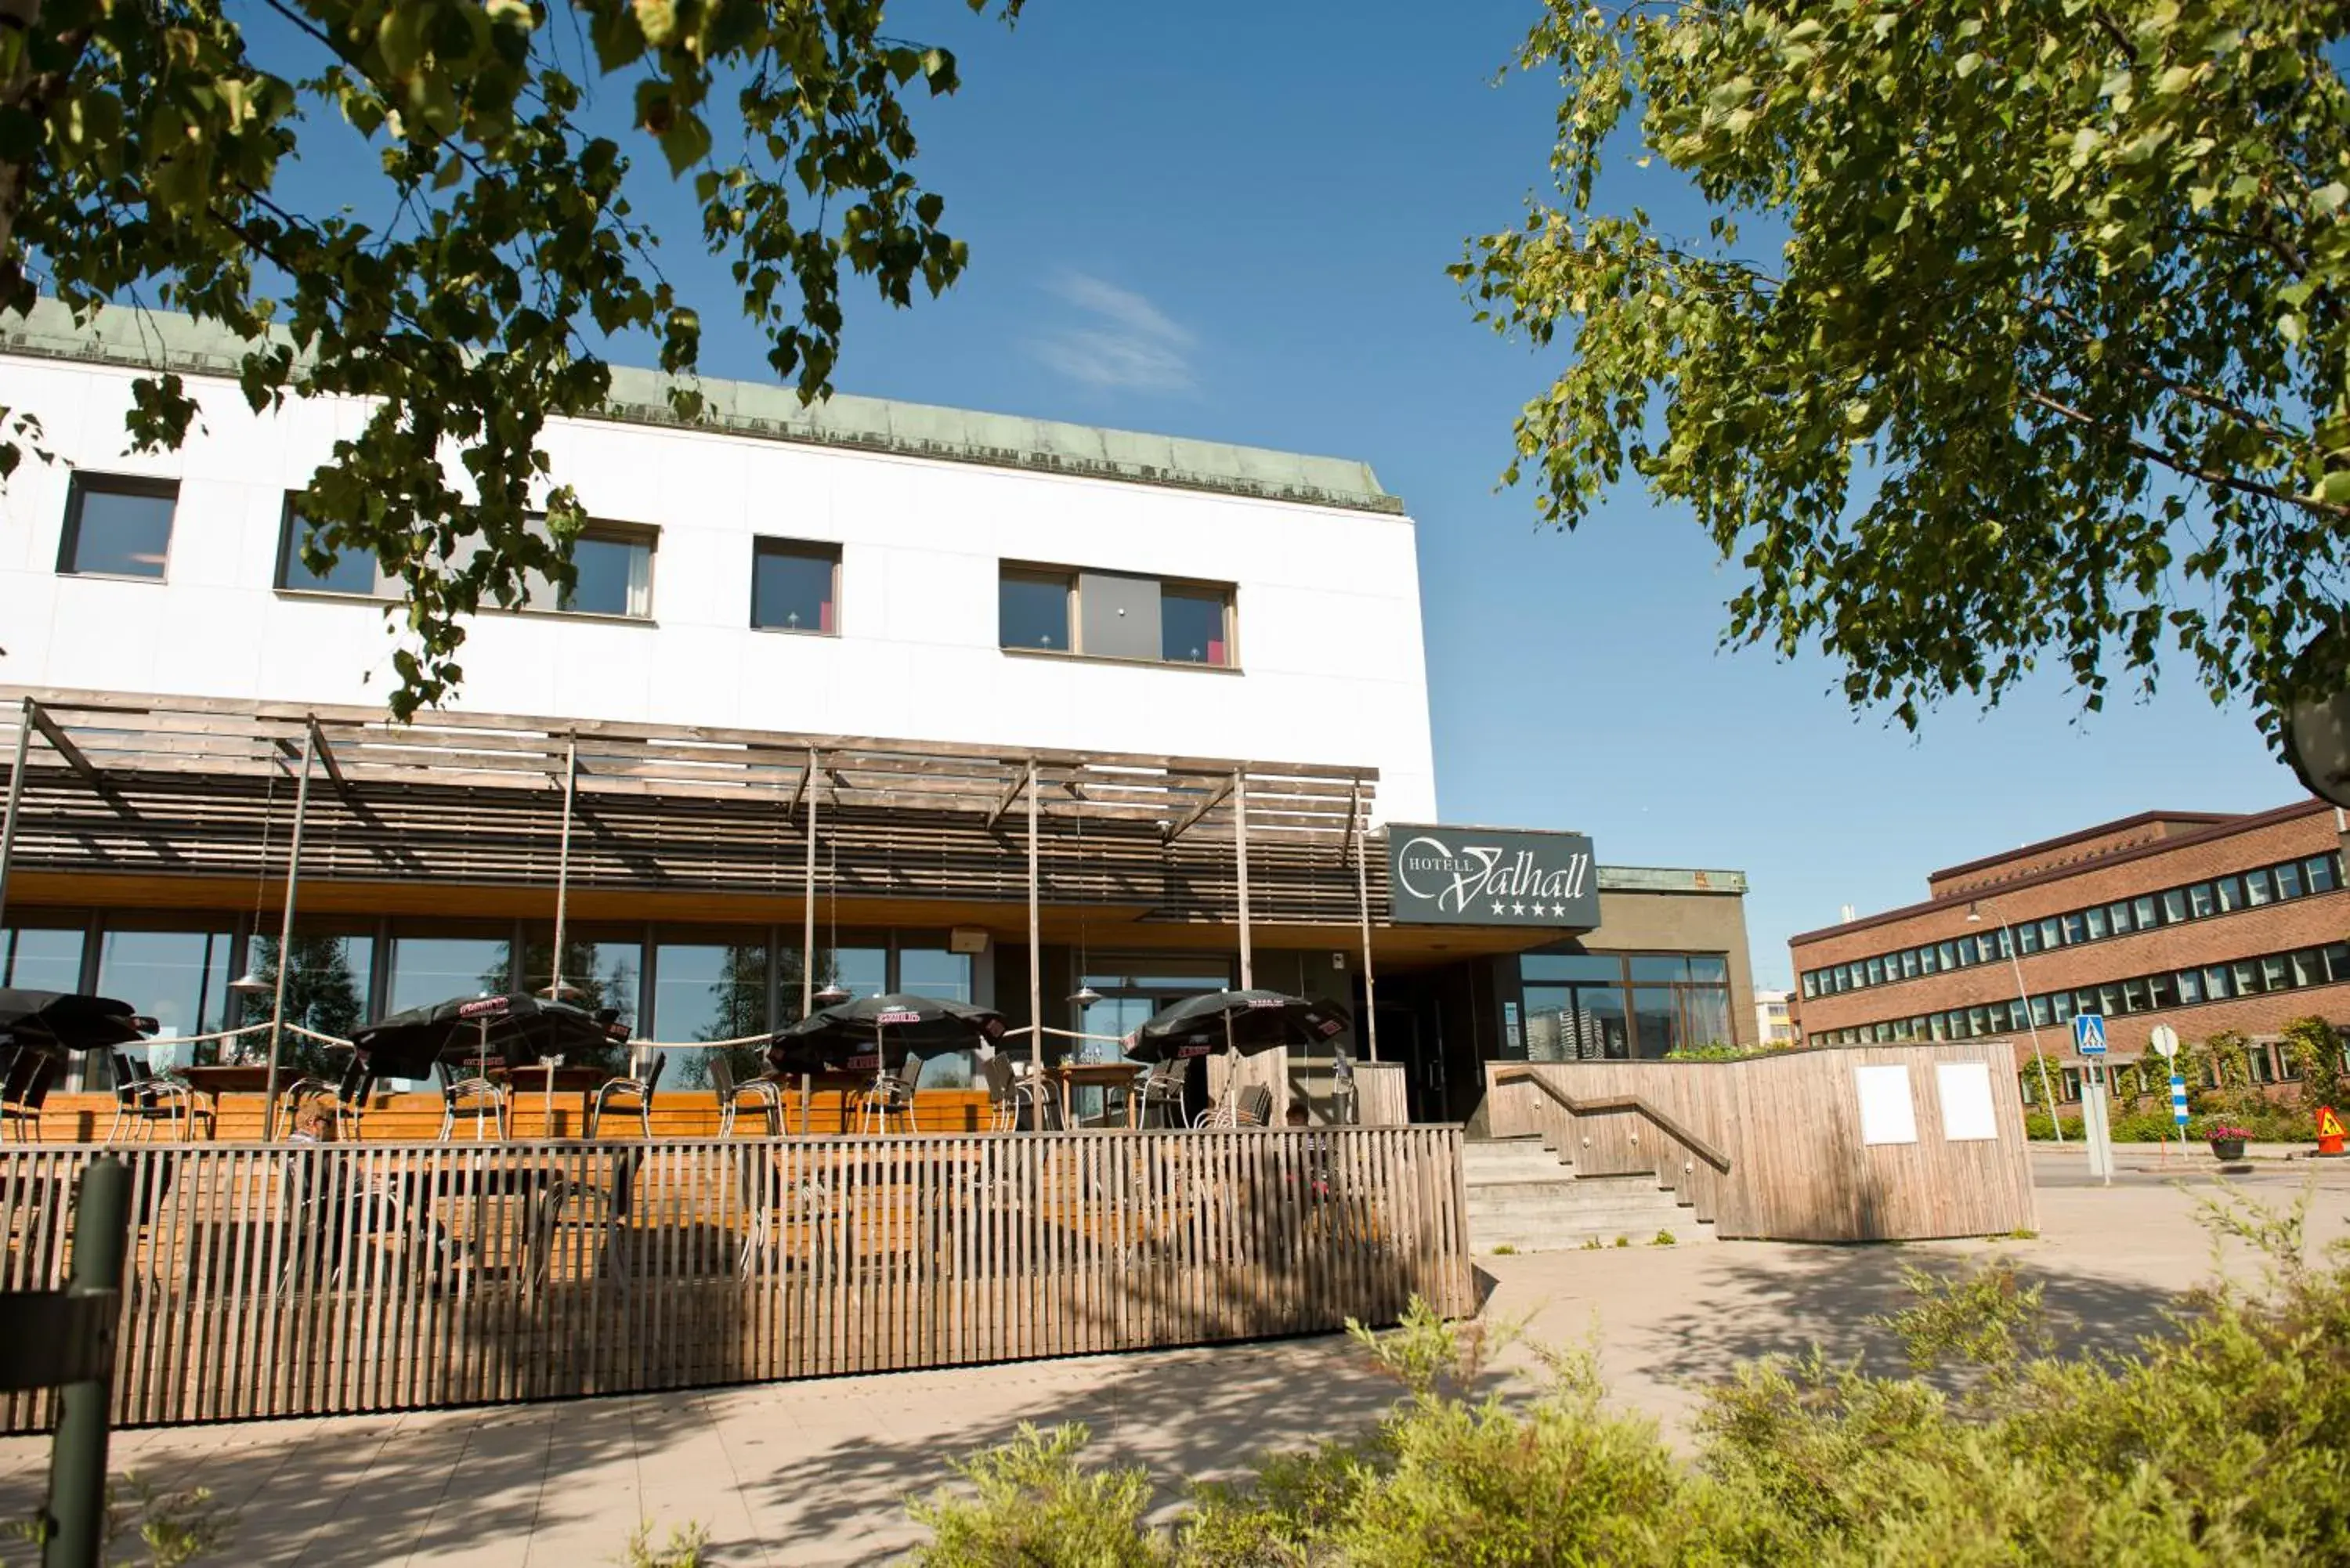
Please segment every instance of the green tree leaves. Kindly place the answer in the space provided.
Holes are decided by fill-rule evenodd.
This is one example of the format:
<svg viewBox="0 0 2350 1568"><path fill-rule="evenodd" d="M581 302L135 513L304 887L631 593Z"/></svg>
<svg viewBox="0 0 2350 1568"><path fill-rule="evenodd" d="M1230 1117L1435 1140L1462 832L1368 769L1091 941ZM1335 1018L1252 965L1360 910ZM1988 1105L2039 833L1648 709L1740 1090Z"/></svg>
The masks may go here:
<svg viewBox="0 0 2350 1568"><path fill-rule="evenodd" d="M2264 711L2350 683L2345 566L2350 553L2349 95L2329 57L2350 22L2341 8L2275 0L1790 0L1596 9L1555 0L1520 58L1561 78L1554 194L1517 227L1475 240L1455 272L1481 318L1542 348L1564 338L1572 361L1521 414L1511 478L1538 476L1542 517L1570 528L1627 472L1693 512L1746 579L1731 602L1727 641L1788 653L1815 646L1844 664L1844 694L1914 723L1924 706L1962 691L1991 703L2041 660L2057 659L2094 709L2117 675L2150 687L2166 653L2184 653L2215 699L2250 695ZM1636 110L1640 138L1717 209L1784 234L1775 253L1741 250L1734 227L1689 240L1594 206L1607 141Z"/></svg>
<svg viewBox="0 0 2350 1568"><path fill-rule="evenodd" d="M300 499L316 561L364 551L401 584L396 712L443 700L460 679L464 618L484 604L516 605L533 573L569 584L567 545L585 515L543 451L547 421L599 411L610 379L588 337L650 336L664 370L690 378L697 364L702 319L661 276L654 236L630 211L629 149L586 123L581 70L609 78L671 178L691 176L709 251L733 261L739 308L768 343L768 363L811 400L827 393L841 346L844 276L865 278L895 305L952 285L965 248L941 227L945 203L911 176L917 147L901 89L953 90L952 57L888 36L879 0L571 0L568 16L536 0L273 0L269 29L251 36L217 0L0 0L0 317L31 306L30 263L77 312L132 296L183 310L253 340L236 375L253 408L319 393L365 400L364 431L338 443ZM380 180L335 212L302 211L278 193L280 165L338 126L377 146ZM189 433L196 405L175 377L140 380L129 431L140 446L177 446ZM0 477L13 469L36 424L0 429ZM972 11L1014 18L1022 0L966 0ZM681 419L700 411L689 378L671 398ZM712 117L743 132L722 155Z"/></svg>

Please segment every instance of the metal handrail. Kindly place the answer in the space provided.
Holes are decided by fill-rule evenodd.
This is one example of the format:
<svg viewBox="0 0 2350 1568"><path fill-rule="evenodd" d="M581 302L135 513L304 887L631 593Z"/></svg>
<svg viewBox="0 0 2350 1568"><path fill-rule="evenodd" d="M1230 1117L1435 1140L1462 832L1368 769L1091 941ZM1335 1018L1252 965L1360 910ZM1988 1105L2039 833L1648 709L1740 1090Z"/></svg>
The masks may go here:
<svg viewBox="0 0 2350 1568"><path fill-rule="evenodd" d="M1529 1067L1514 1067L1497 1071L1492 1077L1496 1085L1523 1083L1534 1086L1573 1115L1590 1115L1627 1109L1646 1116L1654 1126L1725 1176L1732 1167L1730 1158L1638 1095L1620 1095L1580 1099L1564 1093Z"/></svg>

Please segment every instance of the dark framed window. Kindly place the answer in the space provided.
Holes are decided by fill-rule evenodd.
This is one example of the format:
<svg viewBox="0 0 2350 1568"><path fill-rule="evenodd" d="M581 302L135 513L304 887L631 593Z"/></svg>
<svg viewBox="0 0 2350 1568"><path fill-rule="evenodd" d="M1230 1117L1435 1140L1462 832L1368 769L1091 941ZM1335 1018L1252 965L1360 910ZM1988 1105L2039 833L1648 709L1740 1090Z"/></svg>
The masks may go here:
<svg viewBox="0 0 2350 1568"><path fill-rule="evenodd" d="M2341 885L2341 862L2338 855L2327 854L2310 857L2303 863L2311 893L2332 892Z"/></svg>
<svg viewBox="0 0 2350 1568"><path fill-rule="evenodd" d="M2106 909L2100 907L2085 910L2085 918L2087 940L2094 941L2103 940L2111 934L2108 912Z"/></svg>
<svg viewBox="0 0 2350 1568"><path fill-rule="evenodd" d="M2161 897L2164 920L2168 923L2178 923L2185 921L2189 917L2186 889L2175 888L2164 892Z"/></svg>
<svg viewBox="0 0 2350 1568"><path fill-rule="evenodd" d="M159 580L165 578L178 488L177 482L78 472L71 480L58 564L61 574Z"/></svg>
<svg viewBox="0 0 2350 1568"><path fill-rule="evenodd" d="M2150 930L2161 924L2156 898L2150 895L2137 897L2132 903L2136 928L2140 930Z"/></svg>
<svg viewBox="0 0 2350 1568"><path fill-rule="evenodd" d="M375 558L365 551L347 549L338 552L335 564L323 573L312 571L302 556L311 526L298 510L296 496L288 494L284 506L281 523L276 587L286 590L370 597L379 594L381 583Z"/></svg>
<svg viewBox="0 0 2350 1568"><path fill-rule="evenodd" d="M1162 587L1160 597L1161 658L1169 662L1192 663L1222 668L1231 664L1232 590L1221 587L1168 584Z"/></svg>
<svg viewBox="0 0 2350 1568"><path fill-rule="evenodd" d="M2230 875L2217 879L2218 908L2220 913L2231 912L2245 907L2245 898L2241 877Z"/></svg>
<svg viewBox="0 0 2350 1568"><path fill-rule="evenodd" d="M999 592L999 645L1003 648L1061 652L1076 651L1072 636L1075 591L1075 574L1005 566L1001 572Z"/></svg>
<svg viewBox="0 0 2350 1568"><path fill-rule="evenodd" d="M572 558L576 580L558 598L558 608L566 612L646 619L651 616L652 567L656 539L651 531L592 525L574 542Z"/></svg>
<svg viewBox="0 0 2350 1568"><path fill-rule="evenodd" d="M2289 862L2274 867L2274 876L2277 896L2281 900L2289 900L2300 898L2303 895L2303 867L2300 862Z"/></svg>
<svg viewBox="0 0 2350 1568"><path fill-rule="evenodd" d="M2269 870L2262 868L2248 872L2245 877L2245 888L2248 906L2258 907L2275 901L2274 884Z"/></svg>
<svg viewBox="0 0 2350 1568"><path fill-rule="evenodd" d="M754 628L836 636L839 631L837 606L841 561L838 545L761 537L754 542L751 623Z"/></svg>

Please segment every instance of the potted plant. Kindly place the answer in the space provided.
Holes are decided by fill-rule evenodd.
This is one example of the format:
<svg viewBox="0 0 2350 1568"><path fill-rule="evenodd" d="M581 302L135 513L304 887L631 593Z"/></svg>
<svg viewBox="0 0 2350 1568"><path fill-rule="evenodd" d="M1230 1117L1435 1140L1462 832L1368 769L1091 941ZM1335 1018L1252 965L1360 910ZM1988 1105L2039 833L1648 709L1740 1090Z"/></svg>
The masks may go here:
<svg viewBox="0 0 2350 1568"><path fill-rule="evenodd" d="M2205 1136L2213 1155L2222 1162L2233 1162L2242 1159L2246 1144L2252 1135L2246 1129L2225 1123L2215 1123L2208 1128Z"/></svg>

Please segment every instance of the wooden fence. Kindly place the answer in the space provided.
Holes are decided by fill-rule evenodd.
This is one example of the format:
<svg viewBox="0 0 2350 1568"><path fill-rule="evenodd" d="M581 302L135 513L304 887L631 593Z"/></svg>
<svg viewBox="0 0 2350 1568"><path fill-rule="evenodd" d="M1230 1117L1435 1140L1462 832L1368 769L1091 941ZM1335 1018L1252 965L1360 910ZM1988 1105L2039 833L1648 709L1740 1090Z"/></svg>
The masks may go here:
<svg viewBox="0 0 2350 1568"><path fill-rule="evenodd" d="M1725 1238L1846 1241L1989 1235L2038 1224L2016 1075L2006 1045L1973 1042L1790 1051L1734 1062L1489 1063L1490 1128L1497 1137L1539 1133L1583 1174L1654 1173ZM1864 1127L1863 1083L1876 1100ZM1887 1070L1865 1078L1855 1070Z"/></svg>
<svg viewBox="0 0 2350 1568"><path fill-rule="evenodd" d="M1417 1294L1451 1315L1472 1311L1456 1127L1376 1128L465 1145L155 1146L119 1150L133 1174L133 1216L114 1415L124 1425L410 1409L1201 1344L1392 1322ZM94 1149L37 1147L0 1150L0 1290L49 1288L65 1278L73 1181ZM0 1432L39 1431L52 1419L47 1394L0 1396Z"/></svg>

